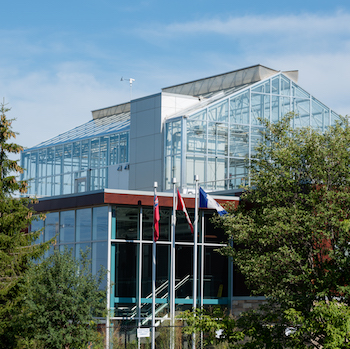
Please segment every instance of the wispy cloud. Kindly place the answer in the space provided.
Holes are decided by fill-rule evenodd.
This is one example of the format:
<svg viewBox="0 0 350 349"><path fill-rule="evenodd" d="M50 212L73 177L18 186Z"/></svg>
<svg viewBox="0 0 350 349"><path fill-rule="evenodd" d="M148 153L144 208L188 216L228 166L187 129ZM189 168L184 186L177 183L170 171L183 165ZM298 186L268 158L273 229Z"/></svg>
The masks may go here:
<svg viewBox="0 0 350 349"><path fill-rule="evenodd" d="M161 36L173 36L185 34L218 34L230 36L245 35L290 35L294 33L301 33L306 36L310 33L325 34L335 34L350 35L350 14L343 12L336 12L338 13L327 15L318 15L305 13L300 15L268 16L252 16L230 17L226 19L213 18L187 22L183 23L173 23L164 27L162 31L154 30L154 34Z"/></svg>

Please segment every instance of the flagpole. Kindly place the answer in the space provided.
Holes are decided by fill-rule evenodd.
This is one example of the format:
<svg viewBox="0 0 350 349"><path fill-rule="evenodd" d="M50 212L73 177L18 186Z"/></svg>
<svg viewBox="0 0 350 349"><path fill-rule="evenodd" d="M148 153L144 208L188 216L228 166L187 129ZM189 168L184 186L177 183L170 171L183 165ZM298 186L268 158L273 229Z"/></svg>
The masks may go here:
<svg viewBox="0 0 350 349"><path fill-rule="evenodd" d="M155 289L156 271L156 242L154 236L154 229L156 228L153 228L153 234L152 255L152 349L155 349L155 299L156 287ZM154 203L156 199L158 183L154 181ZM155 216L155 208L153 208L153 216ZM154 223L155 219L153 219Z"/></svg>
<svg viewBox="0 0 350 349"><path fill-rule="evenodd" d="M176 213L176 178L172 178L173 188L173 206L171 226L171 260L170 287L169 291L170 295L170 315L171 321L170 342L170 349L174 349L175 345L175 333L174 329L175 323L175 235Z"/></svg>
<svg viewBox="0 0 350 349"><path fill-rule="evenodd" d="M195 174L194 178L195 184L195 212L194 225L195 223L194 230L194 238L193 257L193 311L195 312L197 304L197 247L198 225L198 186L199 176ZM192 348L195 349L195 335L193 332L192 337Z"/></svg>

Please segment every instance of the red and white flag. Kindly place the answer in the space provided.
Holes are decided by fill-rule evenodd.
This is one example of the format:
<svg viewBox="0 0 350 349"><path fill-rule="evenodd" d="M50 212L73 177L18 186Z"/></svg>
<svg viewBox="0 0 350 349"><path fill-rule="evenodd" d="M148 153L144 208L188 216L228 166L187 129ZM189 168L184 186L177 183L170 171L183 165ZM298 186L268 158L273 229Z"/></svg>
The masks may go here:
<svg viewBox="0 0 350 349"><path fill-rule="evenodd" d="M160 219L159 206L158 199L157 195L155 195L154 200L154 240L155 242L158 241L159 237L159 223Z"/></svg>
<svg viewBox="0 0 350 349"><path fill-rule="evenodd" d="M194 229L191 221L187 211L185 205L184 201L180 194L179 189L177 189L177 194L178 198L177 203L177 210L185 212L184 213L191 230L192 234L194 233Z"/></svg>

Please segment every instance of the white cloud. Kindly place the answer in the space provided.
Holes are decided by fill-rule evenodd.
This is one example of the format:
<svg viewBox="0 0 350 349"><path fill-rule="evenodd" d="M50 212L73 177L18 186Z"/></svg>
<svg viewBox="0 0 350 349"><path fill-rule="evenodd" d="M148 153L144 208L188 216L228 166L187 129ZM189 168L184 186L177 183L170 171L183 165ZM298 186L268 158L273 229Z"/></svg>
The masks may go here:
<svg viewBox="0 0 350 349"><path fill-rule="evenodd" d="M307 37L310 33L330 35L331 34L350 34L350 14L341 11L334 14L328 15L305 14L297 15L271 16L256 16L230 17L227 19L207 19L194 21L183 23L175 23L167 25L162 31L155 31L159 36L166 35L174 36L184 34L218 34L230 36L245 35L288 35L300 33Z"/></svg>

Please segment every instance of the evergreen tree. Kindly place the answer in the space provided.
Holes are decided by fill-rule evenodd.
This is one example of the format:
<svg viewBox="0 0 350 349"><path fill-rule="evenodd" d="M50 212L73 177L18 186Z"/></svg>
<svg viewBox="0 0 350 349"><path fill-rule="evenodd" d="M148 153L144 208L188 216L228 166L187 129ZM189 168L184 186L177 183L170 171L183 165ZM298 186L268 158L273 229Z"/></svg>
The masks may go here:
<svg viewBox="0 0 350 349"><path fill-rule="evenodd" d="M19 291L19 283L30 264L31 260L38 258L43 254L48 244L34 244L41 232L29 232L28 228L34 218L33 211L29 206L34 202L28 198L20 197L15 197L19 193L26 194L27 182L17 180L17 175L23 171L16 160L11 159L11 157L21 152L24 148L10 141L16 137L16 133L12 130L12 121L5 116L9 110L1 103L0 110L0 342L0 346L7 348L11 348L15 343L14 336L15 323L14 319L15 309L21 298Z"/></svg>
<svg viewBox="0 0 350 349"><path fill-rule="evenodd" d="M312 346L316 348L349 348L350 316L350 244L350 127L348 118L342 118L338 124L322 132L309 128L291 129L294 115L289 115L277 124L265 123L264 140L257 149L257 155L249 168L252 184L244 193L237 209L220 221L224 226L234 244L223 249L223 253L231 257L244 276L253 295L265 295L268 301L258 310L245 313L238 321L238 325L243 331L246 341L242 346L248 348L306 348Z"/></svg>

